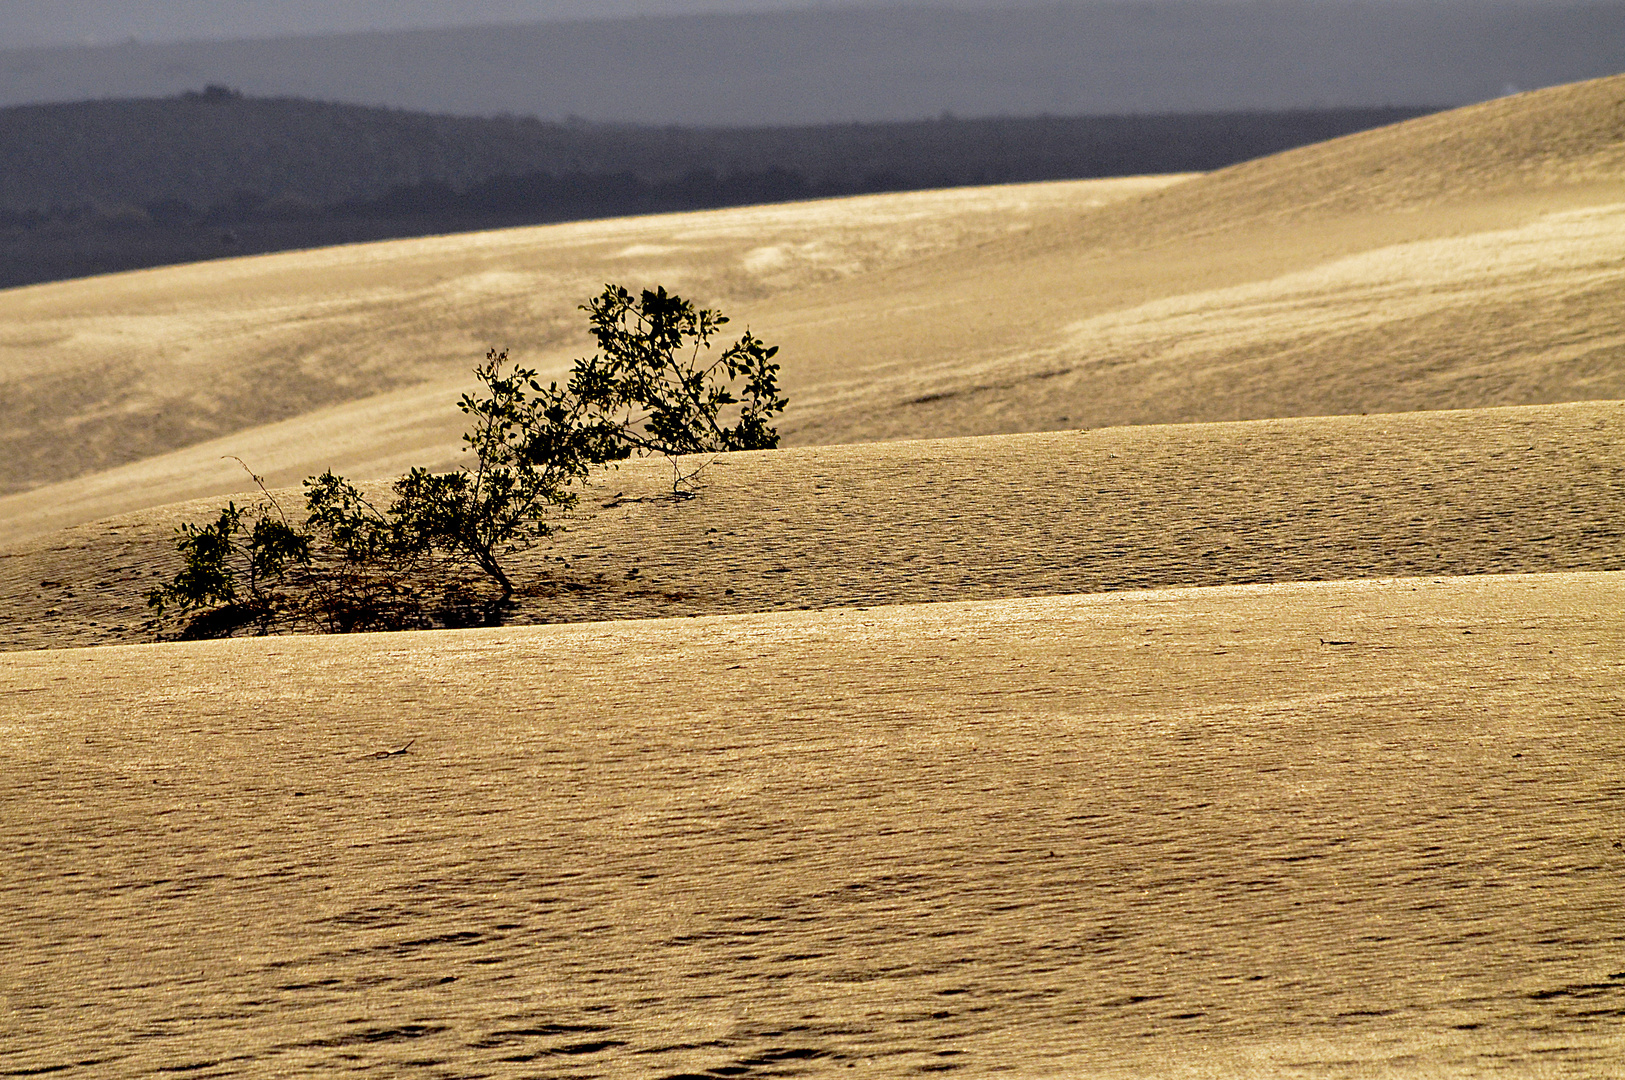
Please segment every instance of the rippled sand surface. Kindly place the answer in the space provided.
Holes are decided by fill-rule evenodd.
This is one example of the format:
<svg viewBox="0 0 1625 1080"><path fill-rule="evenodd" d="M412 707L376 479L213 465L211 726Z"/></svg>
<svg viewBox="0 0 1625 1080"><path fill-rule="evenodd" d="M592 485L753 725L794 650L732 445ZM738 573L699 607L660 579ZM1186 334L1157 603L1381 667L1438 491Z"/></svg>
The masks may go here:
<svg viewBox="0 0 1625 1080"><path fill-rule="evenodd" d="M1556 574L1213 589L333 639L272 639L0 655L0 1072L8 1075L841 1076L1606 1076L1625 1056L1625 615L1625 575Z"/></svg>
<svg viewBox="0 0 1625 1080"><path fill-rule="evenodd" d="M512 561L525 584L505 622L557 622L1053 595L1162 587L1411 576L1625 569L1625 401L1552 406L1132 428L792 449L688 460L684 468L704 466L696 498L672 498L670 465L660 460L634 462L595 477L557 537ZM0 550L0 650L134 643L177 634L181 624L155 622L143 594L181 568L173 540L177 523L212 519L219 502L160 507ZM291 491L284 505L299 507L302 493Z"/></svg>
<svg viewBox="0 0 1625 1080"><path fill-rule="evenodd" d="M1205 175L916 194L428 239L153 271L0 294L0 650L0 677L0 1076L875 1077L1611 1077L1625 1060L1625 466L1621 451L1623 76L1507 98ZM557 373L582 344L576 304L606 278L667 285L723 307L784 348L788 450L712 461L696 498L676 498L661 461L595 476L568 531L518 564L523 590L506 629L69 649L152 638L143 592L175 571L173 530L246 485L232 454L282 486L331 466L362 480L455 461L460 378L489 343Z"/></svg>

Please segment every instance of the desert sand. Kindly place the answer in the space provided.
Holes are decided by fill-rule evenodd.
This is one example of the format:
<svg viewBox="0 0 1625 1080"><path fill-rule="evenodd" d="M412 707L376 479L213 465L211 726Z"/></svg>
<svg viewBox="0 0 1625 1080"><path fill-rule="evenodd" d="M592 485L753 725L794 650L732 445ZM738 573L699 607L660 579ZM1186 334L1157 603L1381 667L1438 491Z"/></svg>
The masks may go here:
<svg viewBox="0 0 1625 1080"><path fill-rule="evenodd" d="M481 234L236 260L0 293L0 391L9 395L0 517L0 1075L651 1077L989 1075L1024 1077L1597 1077L1625 1061L1625 614L1625 186L1625 78L1512 97L1206 175L935 193ZM706 459L695 498L673 498L667 462L645 460L595 475L557 540L527 554L509 625L455 631L162 643L141 596L176 568L172 532L245 488L241 455L296 506L298 478L331 465L373 482L409 465L455 463L462 372L493 343L555 373L585 346L572 307L603 280L668 284L784 345L788 449Z"/></svg>
<svg viewBox="0 0 1625 1080"><path fill-rule="evenodd" d="M1127 179L899 195L415 240L224 261L0 293L0 367L9 434L0 431L0 543L148 506L242 489L234 453L278 485L330 467L355 476L386 475L405 461L443 465L456 453L461 418L449 408L469 369L493 345L555 375L589 346L578 306L606 280L664 285L726 312L784 350L784 382L796 407L783 426L788 443L831 443L1088 427L1548 403L1625 397L1625 339L1613 314L1625 300L1625 151L1620 140L1625 76L1520 95L1332 141L1199 177Z"/></svg>
<svg viewBox="0 0 1625 1080"><path fill-rule="evenodd" d="M670 466L660 460L634 462L596 476L562 533L515 563L527 580L509 622L553 622L1038 596L1160 587L1383 577L1625 569L1625 402L1166 426L797 448L684 460L686 470L703 465L698 498L672 499ZM180 521L206 519L219 503L205 500L140 511L20 543L0 556L0 650L141 642L177 630L153 621L143 594L178 568L172 537ZM301 493L289 489L280 496L295 509Z"/></svg>
<svg viewBox="0 0 1625 1080"><path fill-rule="evenodd" d="M1239 587L489 630L247 640L0 655L5 852L0 972L8 1013L0 1065L17 1074L259 1076L344 1072L487 1077L904 1075L1165 1077L1602 1076L1625 1056L1621 796L1625 574L1548 574Z"/></svg>
<svg viewBox="0 0 1625 1080"><path fill-rule="evenodd" d="M274 477L297 478L311 472L308 423L326 448L337 429L351 434L327 455L355 472L375 463L357 454L389 455L455 452L461 417L448 407L489 347L507 347L523 362L559 376L590 343L579 306L611 280L663 285L683 295L722 305L742 323L764 297L952 250L962 250L1008 232L1047 228L1050 220L1177 182L1177 176L919 193L507 230L227 260L0 292L0 354L12 426L6 445L5 490L16 491L159 455L227 433ZM258 438L253 428L291 417L300 421ZM321 427L335 404L357 403ZM216 469L231 486L242 476ZM428 437L401 431L430 425Z"/></svg>

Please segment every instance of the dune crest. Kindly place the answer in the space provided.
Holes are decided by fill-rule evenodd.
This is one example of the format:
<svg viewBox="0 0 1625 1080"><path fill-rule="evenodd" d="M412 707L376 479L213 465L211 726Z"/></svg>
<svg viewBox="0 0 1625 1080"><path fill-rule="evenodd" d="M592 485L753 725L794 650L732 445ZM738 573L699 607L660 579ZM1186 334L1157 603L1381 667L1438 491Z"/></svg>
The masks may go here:
<svg viewBox="0 0 1625 1080"><path fill-rule="evenodd" d="M705 468L700 497L674 501L664 461L633 462L595 477L560 535L516 563L526 585L507 619L515 623L597 620L1032 596L1154 587L1397 576L1615 570L1625 549L1625 485L1621 485L1625 402L1297 419L796 448L721 456ZM179 567L172 536L177 523L208 519L218 502L204 500L142 511L16 543L0 562L0 650L148 641L157 634L142 593Z"/></svg>
<svg viewBox="0 0 1625 1080"><path fill-rule="evenodd" d="M1125 215L1140 229L1162 239L1189 237L1191 229L1212 232L1250 228L1264 221L1279 226L1304 220L1420 212L1478 203L1484 215L1515 215L1531 206L1587 205L1617 201L1618 183L1625 178L1625 74L1498 98L1335 139L1218 170L1185 187L1147 197Z"/></svg>

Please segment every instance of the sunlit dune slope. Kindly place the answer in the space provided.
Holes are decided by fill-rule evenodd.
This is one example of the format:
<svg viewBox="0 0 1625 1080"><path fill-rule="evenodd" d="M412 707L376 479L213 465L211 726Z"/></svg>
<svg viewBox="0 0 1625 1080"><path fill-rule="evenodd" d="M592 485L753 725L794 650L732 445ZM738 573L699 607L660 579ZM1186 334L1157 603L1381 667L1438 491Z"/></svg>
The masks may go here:
<svg viewBox="0 0 1625 1080"><path fill-rule="evenodd" d="M485 1076L894 1076L926 1074L1113 1077L1604 1076L1625 1056L1619 796L1625 752L1625 583L1617 573L1271 586L447 633L237 641L0 656L0 978L10 1005L0 1070L70 1076L434 1071Z"/></svg>
<svg viewBox="0 0 1625 1080"><path fill-rule="evenodd" d="M1520 197L1534 192L1616 185L1625 177L1625 76L1615 76L1501 98L1301 148L1208 174L1197 186L1144 199L1135 216L1147 222L1160 221L1169 236L1184 233L1194 217L1205 217L1213 230L1262 221L1277 223L1295 218L1392 210L1415 210L1476 195Z"/></svg>
<svg viewBox="0 0 1625 1080"><path fill-rule="evenodd" d="M1041 235L1012 238L775 302L791 352L817 358L799 438L815 441L1045 429L1072 424L1162 423L1349 412L1469 407L1625 397L1625 335L1617 315L1625 300L1625 75L1492 101L1238 165L1090 214Z"/></svg>
<svg viewBox="0 0 1625 1080"><path fill-rule="evenodd" d="M7 399L3 484L16 493L229 434L188 483L148 495L138 473L42 495L63 524L234 487L220 453L241 453L277 483L294 483L311 464L351 472L413 453L436 465L454 453L460 418L450 406L460 376L488 345L504 344L553 373L586 346L577 305L602 279L670 286L728 311L782 349L792 408L782 426L790 443L826 443L1118 425L1625 398L1625 262L1625 76L1515 96L1333 141L1178 183L1166 178L926 193L400 242L155 271L0 294L0 361ZM27 512L0 498L0 518Z"/></svg>
<svg viewBox="0 0 1625 1080"><path fill-rule="evenodd" d="M661 461L634 463L595 479L563 534L516 563L525 586L510 622L545 622L1063 594L1177 585L1625 568L1625 402L1140 428L803 448L724 456L706 467L697 498L672 499L669 468ZM207 519L218 503L198 502L144 511L17 544L0 559L0 648L31 648L153 640L143 592L178 569L172 534L178 521Z"/></svg>
<svg viewBox="0 0 1625 1080"><path fill-rule="evenodd" d="M526 362L560 372L591 343L579 306L609 280L664 285L750 321L765 296L914 259L927 252L971 248L992 236L1043 227L1056 217L1174 183L1171 177L876 196L826 202L612 220L350 246L158 269L0 292L0 493L26 489L392 389L432 383L439 440L455 446L457 415L450 406L469 370L490 346L509 347ZM371 430L391 422L364 406L349 422ZM396 435L374 429L372 440L393 444Z"/></svg>

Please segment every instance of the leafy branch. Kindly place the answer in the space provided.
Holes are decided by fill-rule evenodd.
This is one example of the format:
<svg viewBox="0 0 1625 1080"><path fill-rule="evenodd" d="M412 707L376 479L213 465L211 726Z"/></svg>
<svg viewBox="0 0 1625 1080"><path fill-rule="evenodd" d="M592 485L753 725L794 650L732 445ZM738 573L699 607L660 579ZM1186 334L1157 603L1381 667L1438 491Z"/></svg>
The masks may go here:
<svg viewBox="0 0 1625 1080"><path fill-rule="evenodd" d="M593 468L643 454L663 454L673 462L675 493L700 471L684 474L675 459L684 455L777 447L778 434L768 421L787 407L777 388L776 351L748 332L714 356L712 342L728 318L659 289L634 295L611 284L584 307L600 351L575 363L566 386L542 385L536 371L510 362L508 351L491 350L474 370L484 393L462 395L457 406L472 421L462 440L470 461L451 473L414 468L391 483L392 501L381 509L350 481L329 471L304 481L308 517L296 527L252 470L263 498L244 508L231 502L211 524L181 526L176 541L184 566L170 583L149 593L148 602L158 612L200 613L187 630L200 636L225 636L246 625L266 634L278 625L335 631L432 625L436 592L442 615L470 597L467 573L481 575L499 590L487 613L505 608L516 589L508 558L552 535L550 515L575 508L578 485Z"/></svg>

